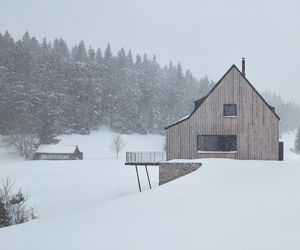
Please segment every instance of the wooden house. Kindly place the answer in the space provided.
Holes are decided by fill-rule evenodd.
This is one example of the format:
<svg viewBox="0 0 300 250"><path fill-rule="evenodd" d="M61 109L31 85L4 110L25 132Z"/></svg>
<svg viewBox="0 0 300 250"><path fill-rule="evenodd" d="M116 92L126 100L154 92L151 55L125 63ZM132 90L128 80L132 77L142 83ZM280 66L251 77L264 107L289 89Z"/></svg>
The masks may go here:
<svg viewBox="0 0 300 250"><path fill-rule="evenodd" d="M54 145L45 145L41 144L33 154L33 160L82 160L83 158L83 153L79 151L79 150L78 146L74 145L70 146Z"/></svg>
<svg viewBox="0 0 300 250"><path fill-rule="evenodd" d="M171 125L166 128L166 148L167 160L176 159L217 158L225 158L250 160L283 160L283 143L279 141L279 116L275 113L275 109L268 104L248 80L245 75L245 62L243 58L242 67L242 72L234 65L230 68L206 96L201 98L195 102L195 109L190 115Z"/></svg>

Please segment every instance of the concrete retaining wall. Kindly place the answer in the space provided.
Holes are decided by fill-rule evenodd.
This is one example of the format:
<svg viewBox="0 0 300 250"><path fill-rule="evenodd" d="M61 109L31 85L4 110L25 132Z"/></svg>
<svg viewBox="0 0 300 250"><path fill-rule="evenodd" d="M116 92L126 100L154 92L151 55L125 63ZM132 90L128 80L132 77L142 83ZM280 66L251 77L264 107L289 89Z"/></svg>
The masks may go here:
<svg viewBox="0 0 300 250"><path fill-rule="evenodd" d="M173 162L164 162L166 163L161 163L159 167L159 185L169 182L180 177L188 174L195 171L196 170L201 167L202 163L193 163Z"/></svg>

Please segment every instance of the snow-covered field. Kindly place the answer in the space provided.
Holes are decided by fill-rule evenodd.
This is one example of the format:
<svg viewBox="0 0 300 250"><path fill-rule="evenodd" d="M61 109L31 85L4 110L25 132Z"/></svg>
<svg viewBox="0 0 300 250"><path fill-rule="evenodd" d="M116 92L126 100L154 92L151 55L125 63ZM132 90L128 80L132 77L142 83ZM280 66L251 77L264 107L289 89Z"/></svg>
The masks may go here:
<svg viewBox="0 0 300 250"><path fill-rule="evenodd" d="M203 167L189 175L162 186L158 187L158 168L151 168L151 177L154 182L154 188L148 191L145 175L142 181L145 192L139 193L134 168L124 166L124 152L118 161L109 148L113 135L104 129L87 136L73 135L62 136L61 144L78 144L84 155L84 161L25 161L4 149L0 149L0 178L8 176L16 180L17 185L22 186L30 195L30 203L34 205L39 219L20 225L0 229L0 250L7 250L105 250L176 249L180 250L201 249L231 250L236 249L250 250L300 249L300 157L287 150L293 145L294 134L285 136L285 162L261 161L245 161L218 159L203 159ZM138 150L162 150L163 137L156 135L124 135L127 145L124 151Z"/></svg>

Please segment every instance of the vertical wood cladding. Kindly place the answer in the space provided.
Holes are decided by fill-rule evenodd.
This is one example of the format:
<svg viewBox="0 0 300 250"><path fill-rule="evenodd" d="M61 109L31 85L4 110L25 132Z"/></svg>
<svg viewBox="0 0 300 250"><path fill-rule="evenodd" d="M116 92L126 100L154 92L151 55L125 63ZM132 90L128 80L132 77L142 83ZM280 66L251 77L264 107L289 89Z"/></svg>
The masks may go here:
<svg viewBox="0 0 300 250"><path fill-rule="evenodd" d="M214 88L194 113L187 119L171 126L166 129L167 143L167 159L219 158L270 160L278 160L279 123L279 119L251 85L248 82L237 68L234 65ZM197 135L237 135L237 153L197 153ZM237 117L224 117L224 104L236 104L237 110Z"/></svg>

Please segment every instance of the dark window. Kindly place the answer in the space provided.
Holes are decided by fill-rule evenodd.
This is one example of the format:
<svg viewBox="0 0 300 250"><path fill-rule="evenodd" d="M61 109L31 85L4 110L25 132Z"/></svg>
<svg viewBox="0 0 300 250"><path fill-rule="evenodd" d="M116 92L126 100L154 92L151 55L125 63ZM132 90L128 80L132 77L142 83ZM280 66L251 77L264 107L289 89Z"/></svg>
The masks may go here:
<svg viewBox="0 0 300 250"><path fill-rule="evenodd" d="M224 104L224 116L235 116L237 115L237 111L236 104Z"/></svg>
<svg viewBox="0 0 300 250"><path fill-rule="evenodd" d="M236 135L199 135L197 139L197 150L200 151L225 151L223 152L230 151L236 151Z"/></svg>

